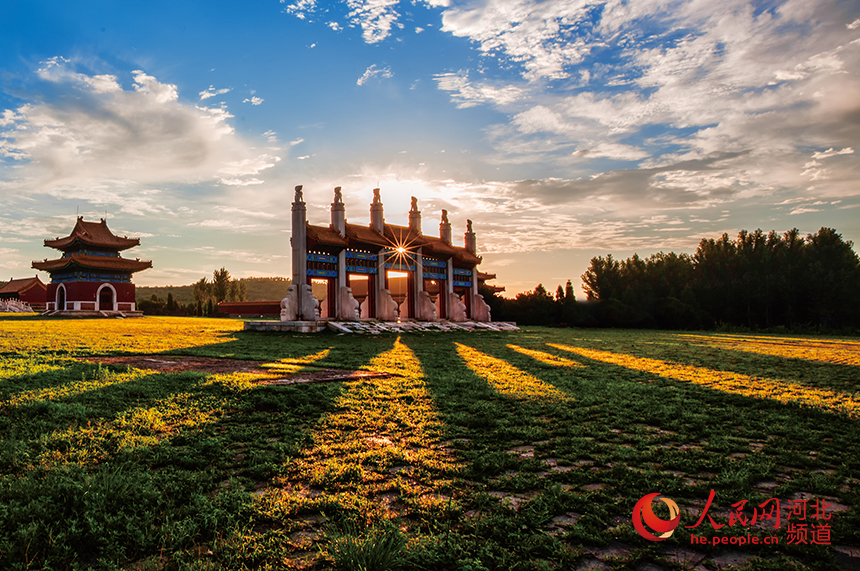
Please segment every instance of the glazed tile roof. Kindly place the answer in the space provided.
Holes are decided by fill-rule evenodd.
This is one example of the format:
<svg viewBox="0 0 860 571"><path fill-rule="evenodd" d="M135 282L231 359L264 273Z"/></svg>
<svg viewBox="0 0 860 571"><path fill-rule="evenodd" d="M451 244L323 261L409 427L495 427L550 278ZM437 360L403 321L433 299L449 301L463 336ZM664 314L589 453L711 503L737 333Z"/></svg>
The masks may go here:
<svg viewBox="0 0 860 571"><path fill-rule="evenodd" d="M310 245L320 244L344 247L346 247L348 243L347 239L341 235L338 231L331 227L318 226L314 226L307 224L307 238Z"/></svg>
<svg viewBox="0 0 860 571"><path fill-rule="evenodd" d="M78 254L72 254L71 256L53 260L34 261L31 266L36 269L51 272L76 266L89 269L128 272L135 272L147 269L152 267L152 262L144 260L134 260L117 257L97 256Z"/></svg>
<svg viewBox="0 0 860 571"><path fill-rule="evenodd" d="M338 248L354 247L363 249L368 245L380 247L391 247L396 244L400 244L407 248L413 248L422 247L425 255L443 258L455 258L456 262L467 265L481 264L482 258L473 254L463 247L454 246L438 238L421 234L408 227L389 224L384 224L384 235L379 233L374 227L346 223L346 236L341 236L333 227L307 225L307 238L310 246L320 245L331 246Z"/></svg>
<svg viewBox="0 0 860 571"><path fill-rule="evenodd" d="M346 235L351 241L356 242L370 244L383 247L391 246L389 241L372 226L364 226L346 223Z"/></svg>
<svg viewBox="0 0 860 571"><path fill-rule="evenodd" d="M0 294L22 293L30 289L35 286L41 286L42 289L46 289L46 287L37 276L32 278L12 279L10 281L0 288Z"/></svg>
<svg viewBox="0 0 860 571"><path fill-rule="evenodd" d="M131 239L114 235L107 226L107 222L103 219L99 222L85 222L82 217L78 217L76 224L70 235L66 237L43 241L45 246L65 251L76 249L85 246L91 246L116 251L124 250L141 244L139 239Z"/></svg>

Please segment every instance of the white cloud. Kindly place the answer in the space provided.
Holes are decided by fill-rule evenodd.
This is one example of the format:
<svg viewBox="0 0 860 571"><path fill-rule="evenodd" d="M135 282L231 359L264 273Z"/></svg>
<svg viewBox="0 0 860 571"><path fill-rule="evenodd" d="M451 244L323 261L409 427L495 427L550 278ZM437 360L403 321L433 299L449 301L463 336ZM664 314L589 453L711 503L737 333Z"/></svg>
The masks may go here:
<svg viewBox="0 0 860 571"><path fill-rule="evenodd" d="M301 19L306 19L308 13L312 13L316 8L316 0L300 0L288 5L284 8L284 12L292 14ZM281 3L286 3L285 0L281 0Z"/></svg>
<svg viewBox="0 0 860 571"><path fill-rule="evenodd" d="M615 143L605 142L599 142L586 148L582 147L578 148L572 155L585 158L595 158L602 157L620 160L635 161L644 159L651 156L642 149L633 146Z"/></svg>
<svg viewBox="0 0 860 571"><path fill-rule="evenodd" d="M821 159L828 158L833 156L853 154L854 152L853 148L849 147L844 148L836 152L832 147L822 152L817 152L813 153L812 158L815 159Z"/></svg>
<svg viewBox="0 0 860 571"><path fill-rule="evenodd" d="M277 213L260 211L253 211L241 208L228 206L216 206L215 209L222 212L253 218L264 218L277 219L281 217L281 215Z"/></svg>
<svg viewBox="0 0 860 571"><path fill-rule="evenodd" d="M256 178L247 179L235 178L223 178L219 180L223 184L229 186L252 186L259 185L264 183L264 181Z"/></svg>
<svg viewBox="0 0 860 571"><path fill-rule="evenodd" d="M468 1L443 11L443 30L473 40L483 53L500 59L503 66L522 71L523 80L498 79L484 67L480 81L473 81L465 72L437 74L436 83L459 108L488 104L508 113L509 122L485 129L496 153L487 159L496 164L539 163L574 169L594 157L641 160L643 169L724 153L742 153L721 176L743 187L743 196L802 186L803 176L816 180L816 190L831 196L860 195L855 183L860 170L851 160L832 165L808 164L809 148L834 149L813 154L819 160L853 150L860 133L860 42L845 24L844 14L831 0L789 1L777 5L775 11L756 11L744 0L709 3L687 0L667 4L659 0L637 2L569 0L535 3L525 0ZM646 131L663 133L644 143Z"/></svg>
<svg viewBox="0 0 860 571"><path fill-rule="evenodd" d="M249 101L252 105L257 106L263 103L264 99L261 98L256 96L253 96L249 99L247 98L243 100L243 103L248 103Z"/></svg>
<svg viewBox="0 0 860 571"><path fill-rule="evenodd" d="M350 11L348 16L352 22L362 28L362 34L366 43L371 44L382 41L390 35L392 25L396 22L399 16L394 7L398 4L398 0L347 0L347 5Z"/></svg>
<svg viewBox="0 0 860 571"><path fill-rule="evenodd" d="M222 178L221 182L225 184L239 184L235 182L237 177L256 175L262 171L274 167L276 163L280 161L280 157L265 154L256 157L237 161L226 162L217 172L219 174L229 179ZM256 181L245 184L259 184L263 181ZM229 180L234 182L226 182Z"/></svg>
<svg viewBox="0 0 860 571"><path fill-rule="evenodd" d="M434 75L434 79L437 83L438 88L444 91L452 92L452 100L456 102L459 108L466 108L488 103L495 105L509 105L523 99L526 93L524 89L516 85L493 84L489 82L483 82L475 84L470 81L466 72L461 71L457 73L448 72Z"/></svg>
<svg viewBox="0 0 860 571"><path fill-rule="evenodd" d="M179 101L176 86L159 82L156 78L138 70L133 72L133 90L122 90L116 80L103 76L89 76L74 71L72 63L55 57L37 72L40 77L55 84L47 94L34 93L31 102L3 113L4 130L0 134L0 155L14 158L24 167L14 171L12 180L25 181L32 189L47 191L58 188L86 193L94 181L101 185L115 184L119 188L163 182L191 182L224 177L225 173L238 177L259 172L255 165L273 163L277 158L256 152L235 134L228 121L232 116L225 108L207 108L185 104ZM238 172L237 165L249 165L248 172Z"/></svg>
<svg viewBox="0 0 860 571"><path fill-rule="evenodd" d="M361 86L368 82L372 78L376 77L381 78L390 78L394 76L389 66L379 68L375 63L369 67L367 69L364 73L356 82L357 85Z"/></svg>
<svg viewBox="0 0 860 571"><path fill-rule="evenodd" d="M194 227L200 227L216 229L221 229L239 231L257 227L259 225L247 224L237 224L235 220L231 219L206 219L202 221L187 224L187 226Z"/></svg>
<svg viewBox="0 0 860 571"><path fill-rule="evenodd" d="M200 99L201 101L213 97L230 92L232 90L229 88L225 88L216 90L211 84L208 89L199 93Z"/></svg>
<svg viewBox="0 0 860 571"><path fill-rule="evenodd" d="M523 65L525 76L530 79L568 77L567 68L582 61L595 45L588 43L582 32L588 33L584 24L594 6L583 0L560 0L538 3L525 0L489 0L489 2L465 4L461 7L449 8L443 14L443 30L460 37L467 37L478 44L481 51L486 54L502 53Z"/></svg>
<svg viewBox="0 0 860 571"><path fill-rule="evenodd" d="M792 215L796 215L808 213L820 212L820 209L812 208L801 206L792 210L789 214Z"/></svg>
<svg viewBox="0 0 860 571"><path fill-rule="evenodd" d="M157 79L144 73L143 71L137 70L132 72L135 81L134 90L151 97L156 103L166 103L175 101L179 98L176 86L171 84L163 84L157 81Z"/></svg>

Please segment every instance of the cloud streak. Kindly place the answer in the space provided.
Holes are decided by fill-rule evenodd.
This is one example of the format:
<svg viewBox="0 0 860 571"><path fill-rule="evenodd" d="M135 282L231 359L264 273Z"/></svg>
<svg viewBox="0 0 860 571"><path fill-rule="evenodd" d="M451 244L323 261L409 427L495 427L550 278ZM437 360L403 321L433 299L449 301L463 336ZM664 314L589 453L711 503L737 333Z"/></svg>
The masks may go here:
<svg viewBox="0 0 860 571"><path fill-rule="evenodd" d="M383 79L390 78L394 75L389 66L379 67L375 63L367 68L363 75L356 81L357 86L362 86L372 79L375 78Z"/></svg>

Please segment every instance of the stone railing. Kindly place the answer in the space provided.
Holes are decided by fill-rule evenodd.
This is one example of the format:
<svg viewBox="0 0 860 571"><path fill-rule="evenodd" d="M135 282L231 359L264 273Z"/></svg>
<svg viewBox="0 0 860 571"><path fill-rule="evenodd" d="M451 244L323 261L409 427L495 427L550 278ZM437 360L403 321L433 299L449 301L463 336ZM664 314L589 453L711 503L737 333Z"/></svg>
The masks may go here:
<svg viewBox="0 0 860 571"><path fill-rule="evenodd" d="M16 299L11 299L9 300L0 300L0 312L29 313L34 311L27 302L23 302Z"/></svg>

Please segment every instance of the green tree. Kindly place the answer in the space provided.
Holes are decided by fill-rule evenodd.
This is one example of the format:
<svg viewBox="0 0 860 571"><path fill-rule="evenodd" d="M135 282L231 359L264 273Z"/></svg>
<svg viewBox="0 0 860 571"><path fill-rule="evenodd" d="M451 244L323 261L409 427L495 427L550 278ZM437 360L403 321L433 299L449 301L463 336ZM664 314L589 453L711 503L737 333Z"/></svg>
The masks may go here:
<svg viewBox="0 0 860 571"><path fill-rule="evenodd" d="M603 301L613 298L620 299L621 281L620 263L609 254L605 259L600 256L592 258L589 269L581 276L585 287L584 287L588 301Z"/></svg>
<svg viewBox="0 0 860 571"><path fill-rule="evenodd" d="M563 323L570 325L575 324L578 320L576 299L575 298L574 288L570 279L568 279L565 286L561 312L561 319Z"/></svg>
<svg viewBox="0 0 860 571"><path fill-rule="evenodd" d="M235 280L230 283L229 298L231 302L245 301L247 298L247 285L244 280Z"/></svg>
<svg viewBox="0 0 860 571"><path fill-rule="evenodd" d="M202 306L207 300L210 294L210 285L206 277L203 277L193 285L193 297L198 306Z"/></svg>
<svg viewBox="0 0 860 571"><path fill-rule="evenodd" d="M841 235L835 229L822 227L816 234L807 236L805 250L808 260L808 290L810 302L810 311L813 322L827 328L838 328L849 324L853 320L856 326L858 314L857 294L860 289L860 261L852 248L852 242L843 240Z"/></svg>
<svg viewBox="0 0 860 571"><path fill-rule="evenodd" d="M231 276L229 272L223 267L213 272L212 287L212 294L215 298L215 302L218 303L225 301L227 299L230 289Z"/></svg>

